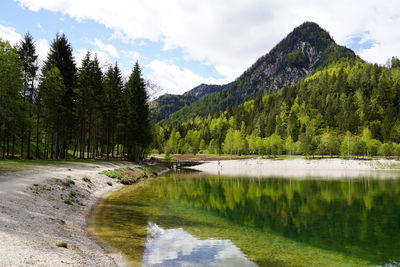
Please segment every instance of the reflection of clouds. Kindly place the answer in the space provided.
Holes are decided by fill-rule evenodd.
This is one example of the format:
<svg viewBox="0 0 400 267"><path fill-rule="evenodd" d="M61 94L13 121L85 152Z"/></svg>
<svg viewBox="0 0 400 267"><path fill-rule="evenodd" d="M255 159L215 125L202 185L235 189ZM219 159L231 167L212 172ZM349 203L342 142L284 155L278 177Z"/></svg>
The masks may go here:
<svg viewBox="0 0 400 267"><path fill-rule="evenodd" d="M148 238L144 253L142 266L257 266L253 262L249 261L241 251L229 240L199 240L181 228L173 229L164 229L153 223L149 222L148 227Z"/></svg>

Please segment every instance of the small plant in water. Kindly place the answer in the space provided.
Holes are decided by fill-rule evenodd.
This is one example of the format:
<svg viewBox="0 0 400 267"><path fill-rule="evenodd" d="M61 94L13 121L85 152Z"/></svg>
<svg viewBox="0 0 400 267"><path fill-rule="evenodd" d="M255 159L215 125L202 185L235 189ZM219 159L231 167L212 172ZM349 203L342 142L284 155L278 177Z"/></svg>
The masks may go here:
<svg viewBox="0 0 400 267"><path fill-rule="evenodd" d="M61 242L54 244L58 247L67 248L68 246L69 245L65 242Z"/></svg>

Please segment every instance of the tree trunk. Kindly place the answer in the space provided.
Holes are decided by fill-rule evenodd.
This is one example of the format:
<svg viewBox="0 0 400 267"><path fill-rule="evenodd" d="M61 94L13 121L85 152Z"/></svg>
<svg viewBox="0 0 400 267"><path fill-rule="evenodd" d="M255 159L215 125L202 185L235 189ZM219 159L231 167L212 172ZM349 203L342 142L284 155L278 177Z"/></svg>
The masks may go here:
<svg viewBox="0 0 400 267"><path fill-rule="evenodd" d="M12 159L14 159L15 155L15 134L13 134L12 139Z"/></svg>
<svg viewBox="0 0 400 267"><path fill-rule="evenodd" d="M29 127L28 135L27 144L27 158L30 159L31 159L31 157L30 153L32 152L30 150L31 146L30 148L31 144L31 127Z"/></svg>

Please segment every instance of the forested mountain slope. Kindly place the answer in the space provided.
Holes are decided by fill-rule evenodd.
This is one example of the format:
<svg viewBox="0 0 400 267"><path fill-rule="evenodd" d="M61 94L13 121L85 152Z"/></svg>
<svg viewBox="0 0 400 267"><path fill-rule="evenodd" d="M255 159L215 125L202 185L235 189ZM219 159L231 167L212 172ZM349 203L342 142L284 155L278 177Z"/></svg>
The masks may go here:
<svg viewBox="0 0 400 267"><path fill-rule="evenodd" d="M223 110L229 107L235 106L259 94L271 93L275 92L280 88L293 85L301 79L314 71L322 68L342 58L349 58L354 59L356 56L353 51L347 48L336 44L327 31L326 31L313 22L306 22L296 28L284 39L273 48L270 52L259 59L247 70L243 74L221 91L205 95L190 105L185 106L165 119L162 123L164 125L170 125L174 123L179 123L199 115L204 115Z"/></svg>
<svg viewBox="0 0 400 267"><path fill-rule="evenodd" d="M150 103L151 117L152 121L157 122L162 120L166 118L171 114L183 107L191 104L197 100L204 95L212 93L223 90L227 85L214 85L202 84L183 94L184 95L165 94Z"/></svg>
<svg viewBox="0 0 400 267"><path fill-rule="evenodd" d="M295 85L285 87L274 93L256 97L232 108L206 116L190 119L179 125L159 129L158 149L178 153L195 153L200 152L238 154L266 154L275 155L279 154L332 155L382 155L386 156L395 155L400 156L400 60L393 58L391 66L382 66L365 63L358 59L344 59L311 75Z"/></svg>

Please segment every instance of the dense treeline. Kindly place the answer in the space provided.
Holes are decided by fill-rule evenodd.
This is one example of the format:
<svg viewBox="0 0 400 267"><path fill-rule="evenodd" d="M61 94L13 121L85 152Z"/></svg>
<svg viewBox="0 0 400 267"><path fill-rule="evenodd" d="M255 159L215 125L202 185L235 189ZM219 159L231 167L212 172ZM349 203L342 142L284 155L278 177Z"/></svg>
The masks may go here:
<svg viewBox="0 0 400 267"><path fill-rule="evenodd" d="M117 64L108 67L104 74L97 58L88 52L78 68L74 59L71 45L64 34L55 36L47 58L40 69L34 41L30 34L26 34L24 39L15 47L0 39L0 158L21 158L60 159L73 158L88 159L117 157L137 160L143 157L152 140L146 86L141 74L140 65L136 63L128 81L124 84L120 69Z"/></svg>
<svg viewBox="0 0 400 267"><path fill-rule="evenodd" d="M214 153L276 155L282 154L323 155L340 155L344 156L359 155L382 155L387 156L400 154L400 61L394 57L388 66L382 66L365 63L360 60L342 60L308 77L294 86L284 88L273 94L269 94L247 101L240 105L206 117L198 117L170 127L158 128L156 149L161 152L180 153Z"/></svg>

